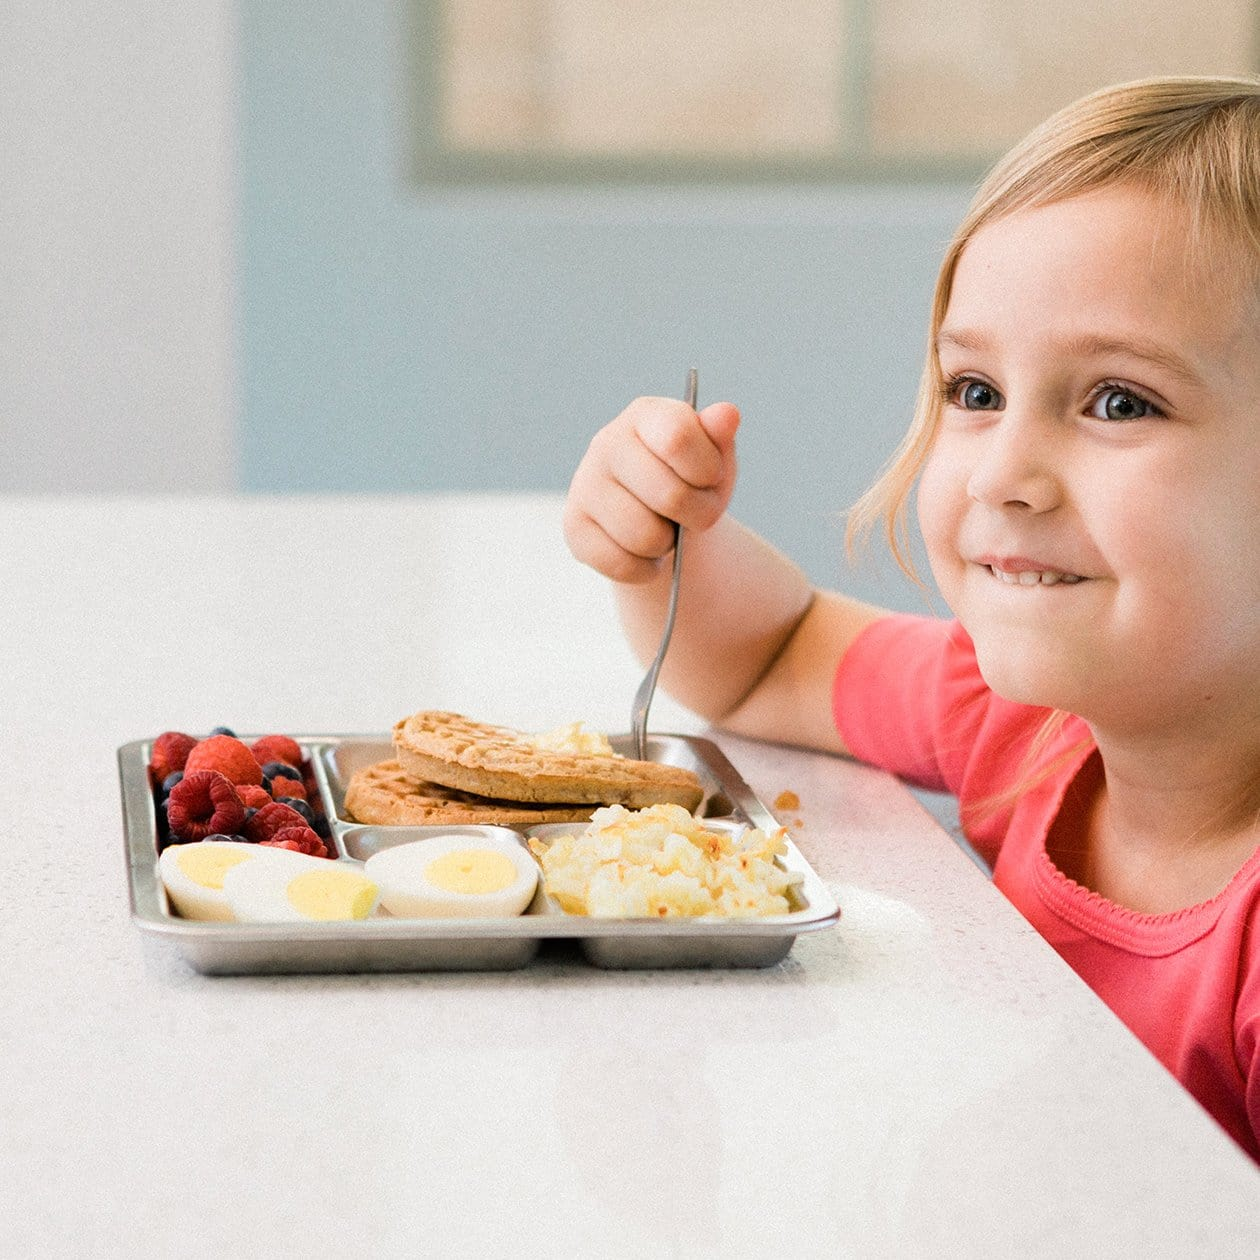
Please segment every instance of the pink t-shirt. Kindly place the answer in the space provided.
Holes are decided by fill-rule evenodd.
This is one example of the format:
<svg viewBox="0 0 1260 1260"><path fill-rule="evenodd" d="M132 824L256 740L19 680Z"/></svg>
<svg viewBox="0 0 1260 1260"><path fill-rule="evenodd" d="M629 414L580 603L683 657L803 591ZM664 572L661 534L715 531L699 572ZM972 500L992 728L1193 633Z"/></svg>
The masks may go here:
<svg viewBox="0 0 1260 1260"><path fill-rule="evenodd" d="M994 882L1054 948L1253 1158L1260 1162L1260 847L1219 895L1204 903L1170 913L1147 915L1120 906L1070 880L1047 854L1046 839L1056 818L1068 825L1083 803L1070 788L1096 768L1097 751L1085 722L1071 716L1056 733L1037 764L1056 764L1054 772L988 819L967 826L969 809L1011 787L1049 711L1006 701L989 690L979 673L971 641L957 623L895 614L872 624L851 646L836 671L832 708L840 736L855 756L922 787L956 793L969 842L992 864Z"/></svg>

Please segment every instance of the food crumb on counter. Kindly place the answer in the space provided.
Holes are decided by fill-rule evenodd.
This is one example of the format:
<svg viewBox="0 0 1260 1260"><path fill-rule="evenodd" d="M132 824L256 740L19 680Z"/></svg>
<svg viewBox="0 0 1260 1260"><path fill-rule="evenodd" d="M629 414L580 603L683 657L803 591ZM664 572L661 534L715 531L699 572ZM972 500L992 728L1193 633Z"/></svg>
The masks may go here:
<svg viewBox="0 0 1260 1260"><path fill-rule="evenodd" d="M789 790L784 790L774 799L774 807L777 810L792 811L800 809L800 798L796 792Z"/></svg>

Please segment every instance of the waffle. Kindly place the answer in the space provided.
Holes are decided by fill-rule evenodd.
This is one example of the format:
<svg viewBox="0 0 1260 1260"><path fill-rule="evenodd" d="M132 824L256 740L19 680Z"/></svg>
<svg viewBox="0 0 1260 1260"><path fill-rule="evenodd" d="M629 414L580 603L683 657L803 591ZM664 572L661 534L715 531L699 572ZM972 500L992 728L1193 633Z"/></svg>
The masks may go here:
<svg viewBox="0 0 1260 1260"><path fill-rule="evenodd" d="M397 826L489 824L518 827L553 822L588 821L592 812L591 804L532 804L488 799L416 779L402 770L397 761L387 760L358 770L352 775L345 792L345 813L353 820L364 824Z"/></svg>
<svg viewBox="0 0 1260 1260"><path fill-rule="evenodd" d="M396 723L393 734L395 757L404 771L415 778L472 794L506 801L619 804L638 809L655 803L676 803L691 811L702 801L703 789L695 774L680 767L601 754L561 752L538 748L527 734L509 728L473 721L458 714L440 711L422 711Z"/></svg>

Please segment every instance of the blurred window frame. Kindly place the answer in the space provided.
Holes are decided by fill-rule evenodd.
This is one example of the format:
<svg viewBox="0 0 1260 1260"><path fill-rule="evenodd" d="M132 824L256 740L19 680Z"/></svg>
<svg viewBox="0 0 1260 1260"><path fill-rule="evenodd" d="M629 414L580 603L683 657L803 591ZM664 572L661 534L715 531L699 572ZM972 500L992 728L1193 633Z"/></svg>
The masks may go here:
<svg viewBox="0 0 1260 1260"><path fill-rule="evenodd" d="M441 113L445 70L445 8L452 0L409 0L406 71L410 124L409 172L419 183L434 185L650 184L654 185L925 182L974 181L1025 128L1004 142L965 156L929 152L879 152L872 138L874 30L878 6L891 0L834 0L846 23L846 36L837 90L851 139L824 150L749 156L631 152L622 154L566 153L549 148L485 149L458 147L444 141ZM1260 0L1253 0L1247 72L1260 74ZM1113 81L1133 76L1118 73Z"/></svg>

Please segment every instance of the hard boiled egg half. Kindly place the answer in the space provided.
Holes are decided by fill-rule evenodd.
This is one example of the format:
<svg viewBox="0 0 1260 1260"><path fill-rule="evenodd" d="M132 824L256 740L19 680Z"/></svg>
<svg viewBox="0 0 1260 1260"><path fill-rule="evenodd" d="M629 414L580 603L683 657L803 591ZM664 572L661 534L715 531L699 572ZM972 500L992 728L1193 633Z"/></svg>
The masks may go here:
<svg viewBox="0 0 1260 1260"><path fill-rule="evenodd" d="M538 865L521 843L510 836L445 834L401 844L373 854L365 862L364 873L380 890L380 904L389 914L401 917L462 917L475 918L512 917L521 914L533 898L538 882Z"/></svg>
<svg viewBox="0 0 1260 1260"><path fill-rule="evenodd" d="M251 923L329 922L367 919L378 904L378 889L358 865L284 850L270 850L282 860L247 860L231 867L224 875L223 883L225 896L236 920Z"/></svg>
<svg viewBox="0 0 1260 1260"><path fill-rule="evenodd" d="M265 850L253 843L208 840L194 843L169 845L158 858L158 873L173 909L184 918L213 921L232 921L234 916L224 891L224 879L227 871L238 864L275 850Z"/></svg>

